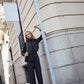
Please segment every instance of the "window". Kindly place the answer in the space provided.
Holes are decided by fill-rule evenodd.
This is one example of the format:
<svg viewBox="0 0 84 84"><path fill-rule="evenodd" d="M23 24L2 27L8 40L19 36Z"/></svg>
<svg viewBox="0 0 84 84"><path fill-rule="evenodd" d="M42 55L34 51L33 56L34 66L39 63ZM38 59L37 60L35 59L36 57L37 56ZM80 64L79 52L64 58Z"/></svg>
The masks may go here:
<svg viewBox="0 0 84 84"><path fill-rule="evenodd" d="M20 50L22 50L24 39L22 25L20 15L20 13L18 5L17 0L16 1L16 3L12 3L6 2L3 3L5 12L6 21L10 22L9 21L11 22L12 21L14 22L14 26L16 27L14 27L18 37L20 46ZM15 0L10 0L13 1Z"/></svg>

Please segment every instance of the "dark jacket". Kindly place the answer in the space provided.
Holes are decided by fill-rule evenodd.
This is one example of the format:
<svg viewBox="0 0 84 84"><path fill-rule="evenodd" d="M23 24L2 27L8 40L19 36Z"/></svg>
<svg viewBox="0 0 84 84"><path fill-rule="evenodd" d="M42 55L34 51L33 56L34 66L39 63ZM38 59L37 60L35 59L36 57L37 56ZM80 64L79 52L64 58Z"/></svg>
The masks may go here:
<svg viewBox="0 0 84 84"><path fill-rule="evenodd" d="M40 35L40 37L36 39L29 39L28 41L23 44L23 47L21 52L23 57L26 51L27 53L28 51L29 55L33 55L35 52L36 54L39 48L39 43L42 39L42 35ZM29 57L25 57L25 61L27 62L28 58Z"/></svg>

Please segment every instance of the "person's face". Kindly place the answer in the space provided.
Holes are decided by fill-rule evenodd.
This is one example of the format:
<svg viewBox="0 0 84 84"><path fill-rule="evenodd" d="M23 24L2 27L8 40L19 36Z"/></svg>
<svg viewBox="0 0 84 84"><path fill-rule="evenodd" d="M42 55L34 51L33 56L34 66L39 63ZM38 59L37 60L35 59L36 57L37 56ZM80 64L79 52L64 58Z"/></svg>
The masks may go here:
<svg viewBox="0 0 84 84"><path fill-rule="evenodd" d="M30 32L26 32L25 35L25 36L27 39L31 39L32 37L31 33Z"/></svg>

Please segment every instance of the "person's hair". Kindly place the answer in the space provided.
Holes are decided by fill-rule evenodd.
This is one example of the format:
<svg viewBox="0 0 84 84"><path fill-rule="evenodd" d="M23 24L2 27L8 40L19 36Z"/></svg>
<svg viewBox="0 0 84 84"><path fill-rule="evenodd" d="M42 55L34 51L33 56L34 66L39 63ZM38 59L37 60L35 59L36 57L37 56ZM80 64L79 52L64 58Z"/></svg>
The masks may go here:
<svg viewBox="0 0 84 84"><path fill-rule="evenodd" d="M35 39L34 35L29 31L27 31L24 33L29 32L31 34L31 38L34 39ZM27 39L29 38L25 37L26 42L29 40Z"/></svg>

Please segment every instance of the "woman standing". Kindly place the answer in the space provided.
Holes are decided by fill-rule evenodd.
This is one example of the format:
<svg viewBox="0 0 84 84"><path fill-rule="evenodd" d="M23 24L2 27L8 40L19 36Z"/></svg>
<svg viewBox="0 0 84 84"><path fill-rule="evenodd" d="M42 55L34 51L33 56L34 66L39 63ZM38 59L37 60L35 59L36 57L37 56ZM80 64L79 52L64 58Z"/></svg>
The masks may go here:
<svg viewBox="0 0 84 84"><path fill-rule="evenodd" d="M41 69L40 62L37 52L39 48L39 43L42 39L42 35L40 35L40 37L36 39L35 39L33 35L30 31L26 31L25 33L26 43L25 41L24 46L22 51L22 55L25 56L25 60L27 63L28 70L28 74L30 82L30 84L36 84L35 75L34 70L36 72L37 80L38 80L38 84L43 84L42 74ZM40 32L40 28L38 26L34 26L35 29L39 29Z"/></svg>

